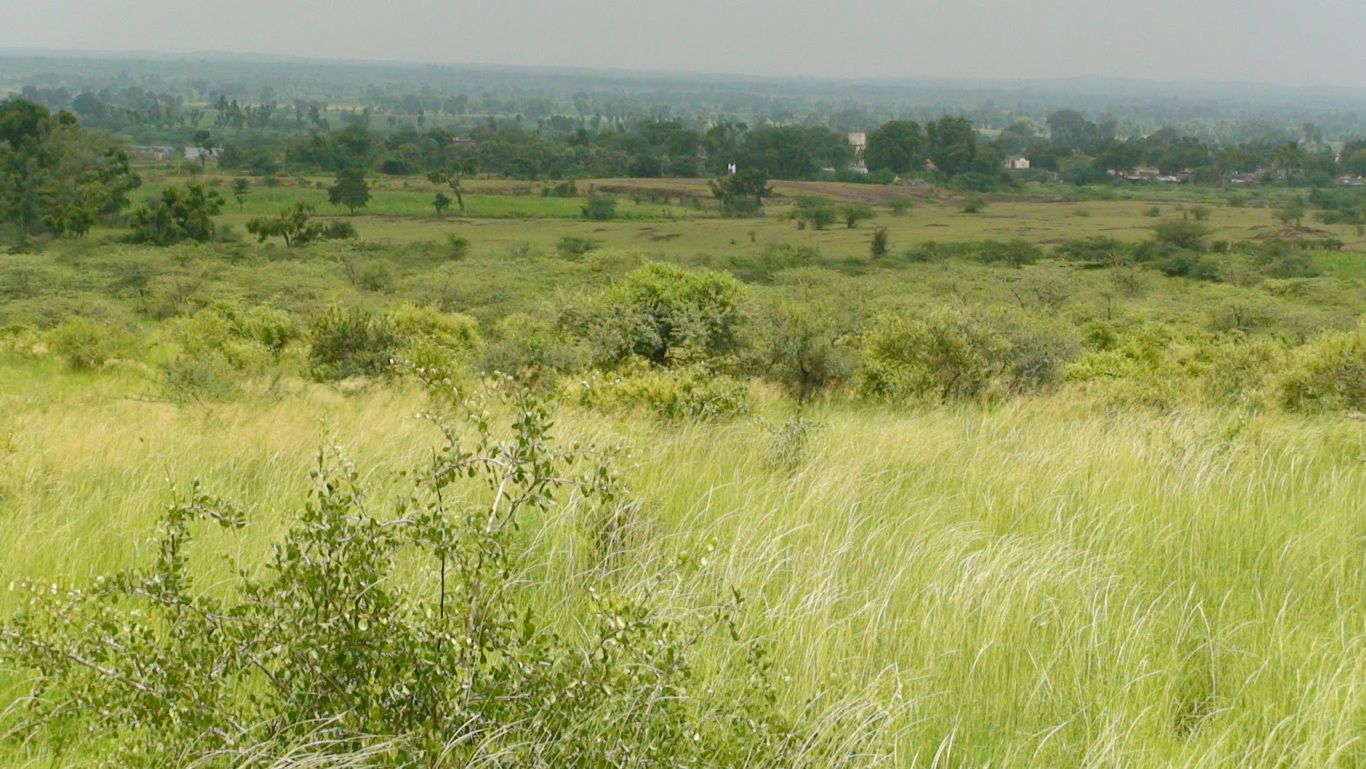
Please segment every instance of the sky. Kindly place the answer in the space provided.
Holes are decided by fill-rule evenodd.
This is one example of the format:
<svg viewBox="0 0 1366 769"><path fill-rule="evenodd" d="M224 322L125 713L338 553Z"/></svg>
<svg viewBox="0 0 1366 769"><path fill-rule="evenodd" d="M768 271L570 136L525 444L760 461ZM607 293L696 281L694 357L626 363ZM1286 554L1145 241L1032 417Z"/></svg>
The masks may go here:
<svg viewBox="0 0 1366 769"><path fill-rule="evenodd" d="M818 77L938 77L1026 79L1096 75L1158 80L1232 81L1366 87L1366 0L845 0L556 0L231 0L215 3L176 0L0 0L0 48L176 53L222 52L289 55L316 58Z"/></svg>

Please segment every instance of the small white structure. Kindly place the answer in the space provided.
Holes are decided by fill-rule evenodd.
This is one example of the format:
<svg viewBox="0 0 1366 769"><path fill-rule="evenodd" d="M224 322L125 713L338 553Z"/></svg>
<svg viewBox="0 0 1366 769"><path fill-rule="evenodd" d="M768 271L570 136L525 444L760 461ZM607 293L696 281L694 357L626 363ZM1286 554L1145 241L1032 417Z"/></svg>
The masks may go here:
<svg viewBox="0 0 1366 769"><path fill-rule="evenodd" d="M733 175L737 173L737 164L732 162L727 165L727 170L730 175Z"/></svg>
<svg viewBox="0 0 1366 769"><path fill-rule="evenodd" d="M860 131L852 131L847 134L847 140L853 152L853 160L852 169L857 170L866 171L866 167L864 159L864 154L867 147L867 136L866 132Z"/></svg>
<svg viewBox="0 0 1366 769"><path fill-rule="evenodd" d="M1027 170L1031 168L1031 163L1028 158L1021 156L1010 156L1005 162L1004 166L1006 170Z"/></svg>

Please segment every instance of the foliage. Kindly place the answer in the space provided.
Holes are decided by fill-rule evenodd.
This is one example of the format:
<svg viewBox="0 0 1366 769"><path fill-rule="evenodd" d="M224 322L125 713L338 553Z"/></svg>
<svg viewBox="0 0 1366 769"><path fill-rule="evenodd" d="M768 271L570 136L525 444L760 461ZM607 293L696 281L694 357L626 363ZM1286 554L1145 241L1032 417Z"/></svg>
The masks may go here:
<svg viewBox="0 0 1366 769"><path fill-rule="evenodd" d="M369 186L366 180L363 170L355 168L345 168L338 173L334 183L328 190L328 197L331 204L346 208L350 214L354 215L358 209L363 208L368 204L371 196Z"/></svg>
<svg viewBox="0 0 1366 769"><path fill-rule="evenodd" d="M52 350L64 360L71 369L81 371L96 369L129 352L132 346L132 340L126 331L82 317L70 317L50 331L49 340Z"/></svg>
<svg viewBox="0 0 1366 769"><path fill-rule="evenodd" d="M585 203L582 210L583 218L594 221L605 221L617 217L617 203L614 197L603 195L593 195Z"/></svg>
<svg viewBox="0 0 1366 769"><path fill-rule="evenodd" d="M734 173L711 181L709 185L713 195L720 202L721 211L728 216L757 216L762 210L763 200L772 195L772 189L768 185L768 177L761 169L745 168Z"/></svg>
<svg viewBox="0 0 1366 769"><path fill-rule="evenodd" d="M568 384L566 396L578 405L603 411L625 413L637 412L668 420L714 421L742 415L750 411L750 395L745 383L698 364L694 364L666 369L652 366L641 358L632 358L610 372L595 372Z"/></svg>
<svg viewBox="0 0 1366 769"><path fill-rule="evenodd" d="M1333 410L1346 410L1366 412L1366 325L1349 331L1328 332L1318 339L1296 350L1288 366L1275 383L1278 401L1287 409L1306 412Z"/></svg>
<svg viewBox="0 0 1366 769"><path fill-rule="evenodd" d="M34 232L45 231L58 236L83 237L99 219L118 213L128 204L127 194L140 183L119 143L105 133L83 129L69 111L52 115L44 106L22 99L0 101L0 222L16 227L21 239Z"/></svg>
<svg viewBox="0 0 1366 769"><path fill-rule="evenodd" d="M860 203L844 205L839 208L839 215L848 229L852 229L856 227L858 222L875 218L876 214L875 210L869 205Z"/></svg>
<svg viewBox="0 0 1366 769"><path fill-rule="evenodd" d="M211 593L199 586L193 547L206 522L233 531L249 524L243 508L213 496L197 483L166 510L151 565L101 576L91 586L54 589L32 584L30 608L0 629L0 657L36 672L39 697L29 700L30 725L56 724L109 746L111 763L129 766L257 763L307 751L318 761L372 753L391 766L594 767L629 759L636 766L784 765L813 737L778 711L763 646L739 634L736 605L715 607L695 619L671 621L647 603L616 594L605 579L576 591L592 610L582 632L563 633L550 616L528 609L517 581L527 549L518 533L528 520L569 506L607 512L628 503L608 467L586 450L555 445L548 408L524 392L510 396L512 420L503 438L486 408L471 404L467 420L476 434L438 418L444 442L428 462L415 468L393 514L376 513L357 469L321 451L308 504L292 517L258 574L243 573ZM735 684L714 691L696 685L694 657L703 640L735 647L741 661Z"/></svg>
<svg viewBox="0 0 1366 769"><path fill-rule="evenodd" d="M212 217L221 211L224 201L220 194L199 184L189 184L185 188L167 187L158 200L134 211L130 217L131 238L134 242L165 246L185 241L208 242L214 238L216 228Z"/></svg>
<svg viewBox="0 0 1366 769"><path fill-rule="evenodd" d="M403 342L393 321L387 317L358 308L344 309L333 307L313 320L308 337L310 344L310 374L319 381L341 380L357 376L376 376L390 372Z"/></svg>
<svg viewBox="0 0 1366 769"><path fill-rule="evenodd" d="M796 205L792 215L798 222L800 227L808 226L816 230L822 230L834 223L838 215L836 209L824 198L817 196L799 196L796 200Z"/></svg>
<svg viewBox="0 0 1366 769"><path fill-rule="evenodd" d="M879 227L874 231L873 236L870 242L870 255L872 259L877 260L886 256L890 250L889 239L887 228L883 227Z"/></svg>
<svg viewBox="0 0 1366 769"><path fill-rule="evenodd" d="M1211 231L1209 227L1202 223L1183 219L1166 221L1153 226L1153 241L1165 245L1190 251L1204 251L1206 247L1205 240Z"/></svg>
<svg viewBox="0 0 1366 769"><path fill-rule="evenodd" d="M755 374L778 384L799 403L806 402L821 392L848 380L852 370L851 356L844 343L852 331L848 322L841 323L831 303L809 292L798 299L760 304L747 326L742 348L748 369Z"/></svg>
<svg viewBox="0 0 1366 769"><path fill-rule="evenodd" d="M690 272L668 264L653 262L632 271L618 281L576 320L576 325L597 351L598 360L607 366L637 355L657 365L666 365L682 357L695 356L711 358L727 354L734 348L741 320L739 284L728 275L711 271Z"/></svg>
<svg viewBox="0 0 1366 769"><path fill-rule="evenodd" d="M589 253L601 246L601 241L590 238L575 236L562 236L556 244L556 252L561 259L580 260Z"/></svg>
<svg viewBox="0 0 1366 769"><path fill-rule="evenodd" d="M293 208L285 209L275 218L261 217L250 219L246 226L247 231L256 236L261 243L272 237L280 237L287 247L298 247L319 241L339 239L352 239L358 236L354 227L348 222L332 222L326 224L313 220L314 208L305 202L299 202Z"/></svg>
<svg viewBox="0 0 1366 769"><path fill-rule="evenodd" d="M1004 317L985 318L961 311L939 309L921 316L883 315L863 331L857 390L865 397L887 400L944 401L991 398L1042 389L1058 379L1061 366L1072 354L1069 344L1053 332L1038 329Z"/></svg>

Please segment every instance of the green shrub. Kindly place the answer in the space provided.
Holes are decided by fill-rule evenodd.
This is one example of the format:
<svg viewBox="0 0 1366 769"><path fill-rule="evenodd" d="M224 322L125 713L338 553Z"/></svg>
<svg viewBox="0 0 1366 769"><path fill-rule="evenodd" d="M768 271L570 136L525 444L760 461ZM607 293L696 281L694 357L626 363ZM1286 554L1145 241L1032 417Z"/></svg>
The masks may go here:
<svg viewBox="0 0 1366 769"><path fill-rule="evenodd" d="M650 263L628 273L595 302L587 306L573 324L597 351L598 360L605 365L613 365L633 356L640 356L658 365L666 365L680 356L693 355L712 358L733 351L741 318L739 306L740 286L730 275L713 271L691 272L665 263Z"/></svg>
<svg viewBox="0 0 1366 769"><path fill-rule="evenodd" d="M356 376L374 376L388 373L402 343L393 324L387 317L358 308L345 309L333 308L315 319L309 332L310 350L309 359L311 376L320 381L340 380Z"/></svg>
<svg viewBox="0 0 1366 769"><path fill-rule="evenodd" d="M1366 411L1366 325L1353 330L1330 332L1294 351L1287 369L1278 378L1275 385L1278 402L1287 409L1302 412L1313 412L1335 410Z"/></svg>
<svg viewBox="0 0 1366 769"><path fill-rule="evenodd" d="M574 236L563 236L558 242L556 248L557 255L563 259L575 261L580 260L590 252L601 246L601 241L589 238Z"/></svg>
<svg viewBox="0 0 1366 769"><path fill-rule="evenodd" d="M512 375L525 382L540 383L557 373L571 373L583 371L591 362L591 352L583 341L568 334L555 323L542 317L525 313L514 313L500 320L494 328L492 338L485 344L480 367L485 371Z"/></svg>
<svg viewBox="0 0 1366 769"><path fill-rule="evenodd" d="M1057 380L1062 365L1073 355L1073 344L1058 331L1030 325L1007 317L982 318L962 311L942 309L914 316L887 314L875 320L862 334L861 365L856 384L861 396L889 400L945 401L999 397L1006 394L1039 390Z"/></svg>
<svg viewBox="0 0 1366 769"><path fill-rule="evenodd" d="M49 332L48 339L52 351L61 357L72 370L85 371L102 367L112 360L128 354L133 347L133 339L127 331L81 317L68 317Z"/></svg>
<svg viewBox="0 0 1366 769"><path fill-rule="evenodd" d="M842 752L871 750L858 739L832 738L836 725L808 725L780 710L765 646L742 630L739 598L686 617L664 616L648 598L634 598L592 572L561 586L569 602L585 607L583 621L570 628L528 598L524 577L539 556L521 533L540 519L578 514L590 521L612 520L632 505L610 469L588 452L560 448L551 437L551 414L543 405L520 393L511 399L511 428L500 433L482 409L460 424L438 419L445 440L422 464L399 476L398 514L377 513L357 470L325 451L319 455L309 500L297 513L285 513L286 531L253 561L263 565L210 583L201 579L195 538L207 524L231 530L247 525L244 508L215 497L196 484L167 508L147 565L103 576L86 586L27 585L28 605L0 625L0 665L30 672L34 696L19 698L18 727L25 736L59 735L119 766L173 766L612 767L829 766ZM725 666L704 679L703 655Z"/></svg>
<svg viewBox="0 0 1366 769"><path fill-rule="evenodd" d="M468 239L459 235L450 235L447 241L447 253L450 259L454 261L459 261L464 259L469 255L470 249L470 243Z"/></svg>
<svg viewBox="0 0 1366 769"><path fill-rule="evenodd" d="M749 391L745 383L696 364L666 369L652 366L643 359L633 358L611 372L593 372L568 386L567 394L571 401L581 406L608 412L643 413L669 420L693 420L708 421L734 417L748 412L750 407Z"/></svg>
<svg viewBox="0 0 1366 769"><path fill-rule="evenodd" d="M971 197L965 201L961 209L963 213L972 214L976 214L982 212L987 206L985 199L978 197Z"/></svg>
<svg viewBox="0 0 1366 769"><path fill-rule="evenodd" d="M596 221L604 221L616 218L617 214L617 201L613 197L601 195L594 195L587 200L582 209L582 214L585 219Z"/></svg>
<svg viewBox="0 0 1366 769"><path fill-rule="evenodd" d="M418 368L428 379L463 380L477 359L483 345L477 320L469 316L442 312L434 308L405 304L390 310L386 315L401 343L397 357L407 365Z"/></svg>

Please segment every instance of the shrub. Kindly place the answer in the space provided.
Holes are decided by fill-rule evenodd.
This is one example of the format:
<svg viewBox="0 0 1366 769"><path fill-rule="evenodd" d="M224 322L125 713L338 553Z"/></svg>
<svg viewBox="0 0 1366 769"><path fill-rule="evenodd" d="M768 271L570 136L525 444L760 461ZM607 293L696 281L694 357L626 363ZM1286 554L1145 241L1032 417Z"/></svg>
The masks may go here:
<svg viewBox="0 0 1366 769"><path fill-rule="evenodd" d="M1018 239L1003 243L995 241L983 241L975 246L977 259L983 263L990 264L999 263L1014 267L1019 267L1037 262L1043 255L1042 248L1027 241Z"/></svg>
<svg viewBox="0 0 1366 769"><path fill-rule="evenodd" d="M434 308L403 304L385 314L402 343L396 356L406 364L420 370L428 379L463 380L477 358L483 344L477 320L466 315L441 312Z"/></svg>
<svg viewBox="0 0 1366 769"><path fill-rule="evenodd" d="M798 223L800 228L808 226L816 230L822 230L831 225L837 220L838 214L835 208L824 198L817 196L799 196L796 200L796 204L792 216Z"/></svg>
<svg viewBox="0 0 1366 769"><path fill-rule="evenodd" d="M740 285L729 275L713 271L691 272L664 263L651 263L629 272L575 320L581 336L591 341L601 363L611 365L638 355L655 364L664 365L689 354L705 357L724 355L734 348L740 321L739 301Z"/></svg>
<svg viewBox="0 0 1366 769"><path fill-rule="evenodd" d="M594 195L587 200L582 209L582 214L585 219L596 221L602 221L614 219L617 214L617 200L611 196Z"/></svg>
<svg viewBox="0 0 1366 769"><path fill-rule="evenodd" d="M870 206L866 204L848 204L839 208L839 216L849 230L856 227L859 221L873 219L876 215L875 210Z"/></svg>
<svg viewBox="0 0 1366 769"><path fill-rule="evenodd" d="M893 197L887 200L886 204L889 210L893 215L900 216L904 215L913 205L912 199L905 197Z"/></svg>
<svg viewBox="0 0 1366 769"><path fill-rule="evenodd" d="M1055 254L1070 261L1084 262L1094 264L1112 264L1122 259L1129 249L1127 244L1114 238L1103 236L1093 236L1084 239L1064 241L1055 247Z"/></svg>
<svg viewBox="0 0 1366 769"><path fill-rule="evenodd" d="M1287 409L1302 412L1337 410L1366 411L1366 325L1349 331L1328 332L1318 339L1295 350L1288 367L1277 380L1275 387L1278 400Z"/></svg>
<svg viewBox="0 0 1366 769"><path fill-rule="evenodd" d="M538 383L546 379L546 374L579 372L588 367L592 353L582 341L571 336L554 323L542 317L524 313L514 313L500 320L494 328L492 337L484 347L481 366L486 371L512 375L525 382Z"/></svg>
<svg viewBox="0 0 1366 769"><path fill-rule="evenodd" d="M632 358L611 373L595 372L570 385L567 392L571 400L581 406L609 412L644 413L664 419L710 421L741 415L749 411L749 392L745 383L697 364L669 369L655 368L641 358Z"/></svg>
<svg viewBox="0 0 1366 769"><path fill-rule="evenodd" d="M459 261L465 259L468 255L470 251L470 243L468 239L462 236L456 235L450 235L447 241L447 253L450 259L454 261Z"/></svg>
<svg viewBox="0 0 1366 769"><path fill-rule="evenodd" d="M601 246L601 241L589 238L574 236L564 236L557 242L556 251L560 258L574 261L581 260L585 255Z"/></svg>
<svg viewBox="0 0 1366 769"><path fill-rule="evenodd" d="M875 230L872 238L870 242L870 257L873 259L880 259L886 256L889 250L889 238L887 228L880 227Z"/></svg>
<svg viewBox="0 0 1366 769"><path fill-rule="evenodd" d="M961 210L963 213L974 214L982 212L987 206L986 201L980 197L971 197L965 201Z"/></svg>
<svg viewBox="0 0 1366 769"><path fill-rule="evenodd" d="M224 201L219 193L198 184L191 184L184 188L169 187L164 190L160 198L134 211L129 218L132 229L131 239L135 242L161 246L169 245L187 240L207 242L213 239L215 231L213 216L221 211Z"/></svg>
<svg viewBox="0 0 1366 769"><path fill-rule="evenodd" d="M552 438L548 408L524 393L511 396L511 427L501 433L481 408L459 424L435 416L445 440L427 461L401 475L398 514L376 514L357 470L325 451L319 455L309 502L292 515L256 570L237 572L211 586L198 579L196 536L206 524L233 531L247 524L243 509L194 485L166 510L147 566L105 575L89 586L28 585L29 607L0 625L0 662L33 672L35 697L22 697L25 735L46 730L84 739L99 755L126 766L400 766L571 767L640 766L829 766L843 750L868 750L780 712L765 647L740 629L740 598L684 618L665 617L646 599L632 599L592 572L559 588L586 611L571 632L527 598L525 576L538 556L520 533L539 519L578 510L595 522L631 506L611 469L586 451L561 448ZM727 661L721 674L702 679L702 651Z"/></svg>
<svg viewBox="0 0 1366 769"><path fill-rule="evenodd" d="M358 376L374 376L388 373L400 348L400 340L393 324L388 318L357 308L345 309L333 308L314 320L309 334L310 348L309 360L311 376L320 381L338 380Z"/></svg>
<svg viewBox="0 0 1366 769"><path fill-rule="evenodd" d="M848 379L852 368L849 354L842 344L850 330L841 326L829 304L814 296L807 295L795 300L770 302L759 306L748 324L742 347L744 360L751 372L776 383L798 402L805 402L823 391Z"/></svg>
<svg viewBox="0 0 1366 769"><path fill-rule="evenodd" d="M71 369L78 371L86 371L102 367L112 360L128 353L132 346L132 338L128 332L82 317L68 317L49 332L49 343L52 350L64 360Z"/></svg>
<svg viewBox="0 0 1366 769"><path fill-rule="evenodd" d="M1201 223L1184 220L1172 220L1153 225L1154 242L1190 251L1205 251L1205 239L1211 232L1209 227Z"/></svg>
<svg viewBox="0 0 1366 769"><path fill-rule="evenodd" d="M961 311L939 310L920 316L886 315L874 321L862 334L861 368L858 378L858 390L862 396L882 399L944 401L995 397L1010 393L1038 390L1056 380L1061 365L1072 355L1072 345L1057 332L1033 327L1005 317L985 319Z"/></svg>

